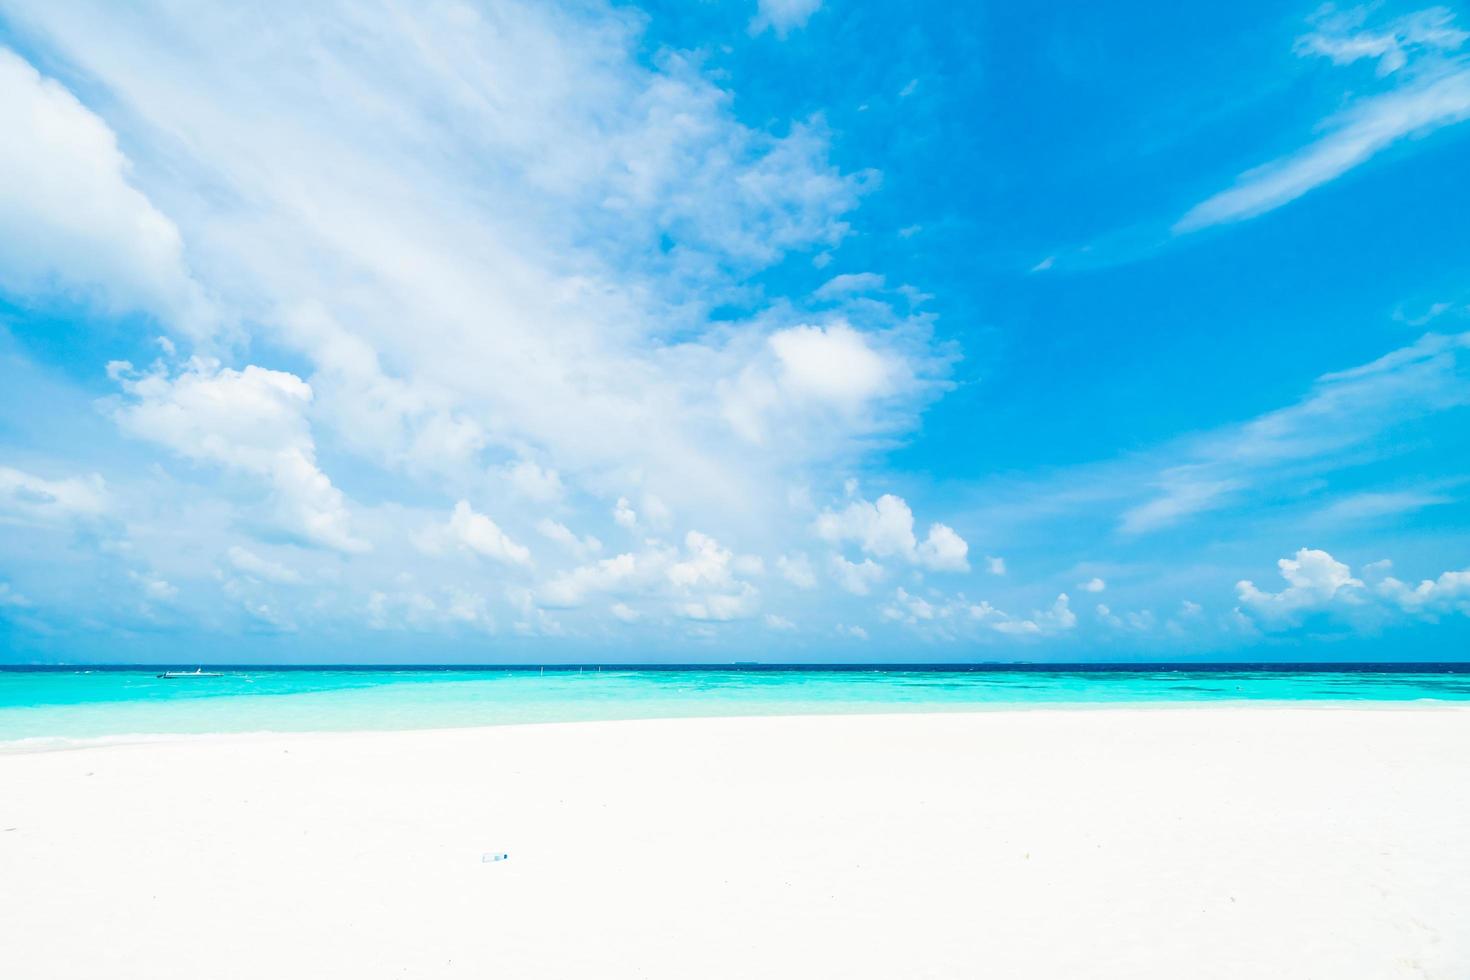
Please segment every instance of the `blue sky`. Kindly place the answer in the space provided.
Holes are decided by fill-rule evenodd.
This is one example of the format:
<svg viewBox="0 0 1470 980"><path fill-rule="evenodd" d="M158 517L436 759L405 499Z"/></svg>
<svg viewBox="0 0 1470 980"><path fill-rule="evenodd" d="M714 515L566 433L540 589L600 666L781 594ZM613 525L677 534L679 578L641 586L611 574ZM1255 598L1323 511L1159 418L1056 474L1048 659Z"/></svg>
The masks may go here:
<svg viewBox="0 0 1470 980"><path fill-rule="evenodd" d="M180 3L0 3L0 660L445 661L1459 659L1470 649L1470 180L1470 11L1446 5L860 5L837 2L292 4L207 13Z"/></svg>

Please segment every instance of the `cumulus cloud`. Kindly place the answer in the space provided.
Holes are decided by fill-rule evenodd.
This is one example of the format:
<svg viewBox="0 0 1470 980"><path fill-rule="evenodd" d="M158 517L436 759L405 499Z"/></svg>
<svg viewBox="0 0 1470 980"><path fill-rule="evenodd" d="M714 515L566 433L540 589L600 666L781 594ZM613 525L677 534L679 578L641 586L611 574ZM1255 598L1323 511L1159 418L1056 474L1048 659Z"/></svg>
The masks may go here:
<svg viewBox="0 0 1470 980"><path fill-rule="evenodd" d="M629 588L641 578L647 580L650 565L656 567L666 561L666 557L652 552L641 557L633 553L625 553L580 566L558 574L542 586L535 599L542 605L554 608L572 608L582 605L592 594L619 593Z"/></svg>
<svg viewBox="0 0 1470 980"><path fill-rule="evenodd" d="M898 557L933 571L968 571L968 545L953 529L941 523L931 523L924 541L919 541L915 536L913 514L906 502L896 495L885 494L875 502L856 500L840 511L824 511L817 519L816 532L822 539L833 543L854 542L865 552L880 558Z"/></svg>
<svg viewBox="0 0 1470 980"><path fill-rule="evenodd" d="M110 313L139 310L156 315L175 327L198 334L208 327L209 313L202 291L185 268L180 230L129 181L131 164L119 149L114 131L56 81L44 77L11 50L0 48L0 131L6 135L0 142L0 288L18 294L47 294L58 288L81 292Z"/></svg>
<svg viewBox="0 0 1470 980"><path fill-rule="evenodd" d="M683 552L652 541L642 551L625 553L565 570L550 578L536 593L535 602L548 608L577 608L597 596L639 597L645 603L657 603L670 615L692 620L723 621L746 618L756 613L760 593L752 584L740 578L736 570L745 564L713 537L691 529L685 536Z"/></svg>
<svg viewBox="0 0 1470 980"><path fill-rule="evenodd" d="M972 612L977 618L987 622L997 632L1017 636L1038 636L1071 630L1076 626L1076 614L1071 610L1069 596L1065 593L1060 593L1048 609L1034 611L1029 618L1013 617L987 607L976 607Z"/></svg>
<svg viewBox="0 0 1470 980"><path fill-rule="evenodd" d="M785 388L793 394L843 406L854 406L887 391L892 371L889 362L870 345L867 339L844 323L834 323L824 327L803 325L776 332L768 340L776 356Z"/></svg>
<svg viewBox="0 0 1470 980"><path fill-rule="evenodd" d="M1264 625L1277 628L1294 625L1305 615L1317 613L1373 614L1380 618L1391 613L1409 614L1428 619L1457 612L1470 615L1470 569L1448 571L1413 586L1386 574L1393 565L1386 559L1363 566L1363 578L1354 577L1351 567L1324 551L1303 548L1292 558L1279 559L1278 566L1288 586L1277 593L1263 592L1247 579L1236 585L1242 609Z"/></svg>
<svg viewBox="0 0 1470 980"><path fill-rule="evenodd" d="M1410 586L1393 577L1386 578L1378 587L1379 593L1407 612L1430 616L1442 613L1457 612L1470 615L1470 568L1465 570L1444 572L1436 579L1424 579L1416 586Z"/></svg>
<svg viewBox="0 0 1470 980"><path fill-rule="evenodd" d="M970 570L967 558L968 545L952 528L940 523L935 523L930 526L926 539L918 544L915 554L915 560L924 567L933 571L964 572Z"/></svg>
<svg viewBox="0 0 1470 980"><path fill-rule="evenodd" d="M992 575L1002 576L1008 573L1005 558L997 556L986 556L985 560L987 572Z"/></svg>
<svg viewBox="0 0 1470 980"><path fill-rule="evenodd" d="M831 458L860 444L863 439L908 424L929 397L944 386L940 379L948 363L926 347L925 326L918 318L898 319L890 306L881 305L887 319L881 327L858 328L842 316L820 324L805 323L771 330L761 348L748 352L743 369L716 385L723 418L733 432L749 443L800 454L809 459Z"/></svg>
<svg viewBox="0 0 1470 980"><path fill-rule="evenodd" d="M280 523L306 540L345 552L365 551L368 543L352 534L346 499L317 466L315 443L305 414L313 396L309 385L294 374L251 365L240 371L221 367L217 361L195 357L174 377L159 369L139 375L126 363L114 364L111 369L128 398L113 409L120 428L136 437L153 441L192 461L217 465L254 477L270 487Z"/></svg>
<svg viewBox="0 0 1470 980"><path fill-rule="evenodd" d="M422 549L431 553L439 553L451 546L457 547L504 564L526 566L531 565L531 554L528 548L514 541L488 516L475 510L466 500L459 500L447 522L424 529L417 537L417 542Z"/></svg>
<svg viewBox="0 0 1470 980"><path fill-rule="evenodd" d="M935 591L929 598L913 594L899 586L890 601L878 610L884 620L903 623L935 639L954 641L977 638L977 634L994 633L1009 637L1045 637L1068 631L1076 627L1077 619L1066 593L1059 594L1049 609L1033 611L1029 616L1014 615L996 607L987 601L972 602L961 596L946 596Z"/></svg>
<svg viewBox="0 0 1470 980"><path fill-rule="evenodd" d="M1249 580L1241 580L1235 587L1242 606L1270 618L1290 616L1299 612L1320 608L1336 600L1352 602L1359 601L1358 593L1364 582L1352 576L1350 567L1321 550L1302 548L1291 558L1281 558L1276 564L1289 586L1277 593L1262 592Z"/></svg>
<svg viewBox="0 0 1470 980"><path fill-rule="evenodd" d="M1092 593L1098 593L1103 592L1106 588L1106 581L1099 577L1093 577L1078 586L1081 590Z"/></svg>

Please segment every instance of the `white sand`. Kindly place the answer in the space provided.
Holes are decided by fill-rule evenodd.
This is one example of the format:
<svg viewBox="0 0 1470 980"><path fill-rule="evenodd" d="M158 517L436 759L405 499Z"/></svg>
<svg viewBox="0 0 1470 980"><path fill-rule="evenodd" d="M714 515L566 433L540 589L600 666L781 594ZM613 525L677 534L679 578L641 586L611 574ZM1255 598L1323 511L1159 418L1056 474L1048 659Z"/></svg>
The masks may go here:
<svg viewBox="0 0 1470 980"><path fill-rule="evenodd" d="M31 978L724 977L1394 978L1470 976L1470 711L1219 708L629 722L410 733L219 737L0 755L0 977ZM482 852L503 850L509 862L481 863Z"/></svg>

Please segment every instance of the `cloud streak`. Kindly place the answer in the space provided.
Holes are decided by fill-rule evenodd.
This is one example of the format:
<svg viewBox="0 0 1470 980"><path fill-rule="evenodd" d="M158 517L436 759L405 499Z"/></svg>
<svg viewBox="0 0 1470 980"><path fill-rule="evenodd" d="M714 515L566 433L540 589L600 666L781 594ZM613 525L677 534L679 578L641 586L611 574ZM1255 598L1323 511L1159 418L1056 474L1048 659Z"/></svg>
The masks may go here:
<svg viewBox="0 0 1470 980"><path fill-rule="evenodd" d="M1470 72L1463 60L1443 57L1461 47L1469 35L1453 27L1450 13L1439 7L1402 18L1381 31L1351 31L1363 14L1331 17L1320 29L1298 40L1299 54L1325 56L1340 66L1365 58L1378 60L1378 75L1394 77L1393 89L1364 98L1319 125L1324 135L1294 153L1243 173L1232 186L1191 207L1171 228L1176 236L1218 225L1248 219L1276 209L1337 178L1401 141L1420 138L1470 118ZM1417 71L1398 73L1412 62Z"/></svg>

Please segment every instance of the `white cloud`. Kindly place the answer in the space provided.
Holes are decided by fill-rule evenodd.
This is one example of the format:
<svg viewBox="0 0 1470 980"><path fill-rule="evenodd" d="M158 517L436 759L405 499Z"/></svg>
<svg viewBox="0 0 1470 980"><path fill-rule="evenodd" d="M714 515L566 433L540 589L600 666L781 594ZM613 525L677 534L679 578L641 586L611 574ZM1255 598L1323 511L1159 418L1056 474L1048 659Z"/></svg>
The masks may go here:
<svg viewBox="0 0 1470 980"><path fill-rule="evenodd" d="M283 564L261 557L240 546L232 546L227 553L230 563L241 572L259 579L280 584L299 584L303 580L299 573Z"/></svg>
<svg viewBox="0 0 1470 980"><path fill-rule="evenodd" d="M1004 558L996 556L986 556L985 560L986 564L986 571L992 575L1002 576L1007 574L1007 566Z"/></svg>
<svg viewBox="0 0 1470 980"><path fill-rule="evenodd" d="M911 510L903 499L895 495L885 493L875 502L855 500L840 512L825 511L817 519L816 530L819 537L830 542L854 541L866 552L880 557L901 556L907 558L915 553L917 545L913 529L914 520Z"/></svg>
<svg viewBox="0 0 1470 980"><path fill-rule="evenodd" d="M1463 363L1470 354L1470 334L1451 335L1427 334L1415 342L1362 366L1321 376L1308 394L1295 404L1197 438L1176 442L1163 454L1171 462L1144 478L1151 486L1151 498L1124 509L1119 528L1127 534L1142 534L1179 524L1192 517L1249 500L1261 485L1342 465L1348 449L1370 444L1379 434L1410 419L1470 403L1470 387L1463 378ZM1091 481L1129 486L1136 478L1112 474Z"/></svg>
<svg viewBox="0 0 1470 980"><path fill-rule="evenodd" d="M98 475L49 479L9 467L0 466L0 523L9 522L50 525L100 517L109 508L104 480Z"/></svg>
<svg viewBox="0 0 1470 980"><path fill-rule="evenodd" d="M1096 606L1097 616L1113 629L1128 630L1139 633L1149 633L1157 627L1157 618L1151 610L1131 611L1120 617L1111 610L1109 606L1100 603ZM1193 605L1186 603L1183 615L1192 615L1189 607ZM1194 612L1198 612L1198 607L1194 607ZM1172 625L1177 628L1178 623Z"/></svg>
<svg viewBox="0 0 1470 980"><path fill-rule="evenodd" d="M768 613L764 618L765 623L768 628L779 631L787 631L796 630L796 624L787 618L779 615Z"/></svg>
<svg viewBox="0 0 1470 980"><path fill-rule="evenodd" d="M669 580L677 587L685 589L703 586L718 588L728 587L732 580L730 566L734 555L709 536L692 530L686 534L685 541L688 557L669 566L667 573Z"/></svg>
<svg viewBox="0 0 1470 980"><path fill-rule="evenodd" d="M1183 466L1162 473L1157 485L1161 495L1125 511L1121 520L1121 528L1125 533L1134 534L1146 533L1175 524L1186 518L1223 506L1228 502L1229 494L1241 486L1238 481L1213 479L1201 475L1203 471L1197 467Z"/></svg>
<svg viewBox="0 0 1470 980"><path fill-rule="evenodd" d="M839 635L865 641L869 639L869 634L862 626L838 624L835 630Z"/></svg>
<svg viewBox="0 0 1470 980"><path fill-rule="evenodd" d="M642 500L642 517L646 524L655 529L662 530L669 528L673 520L672 512L662 499L652 493L645 493Z"/></svg>
<svg viewBox="0 0 1470 980"><path fill-rule="evenodd" d="M1282 576L1288 583L1288 587L1277 593L1262 592L1248 579L1237 583L1236 590L1242 607L1267 619L1283 619L1325 607L1336 601L1359 603L1363 582L1353 577L1349 566L1335 559L1326 551L1303 548L1292 558L1281 558L1277 563Z"/></svg>
<svg viewBox="0 0 1470 980"><path fill-rule="evenodd" d="M846 219L878 175L842 172L830 159L830 137L820 119L775 120L759 128L738 121L731 93L694 60L669 49L649 54L638 12L604 3L389 6L370 2L345 20L312 5L218 13L83 2L6 10L19 32L68 77L81 77L133 160L132 185L168 205L195 274L227 321L251 324L259 343L281 349L313 388L318 437L471 499L484 493L488 459L531 459L569 491L601 497L635 471L637 487L700 527L734 503L775 516L772 494L818 455L858 451L848 433L912 425L908 411L844 422L781 417L785 452L757 453L729 430L719 386L756 358L787 399L768 335L803 315L778 296L748 324L711 323L706 315L760 270L788 256L832 249L850 232ZM901 345L905 362L921 363L927 341L917 320ZM39 245L18 233L17 250Z"/></svg>
<svg viewBox="0 0 1470 980"><path fill-rule="evenodd" d="M1076 615L1070 608L1068 594L1060 593L1050 608L1033 612L1030 618L1011 618L986 606L977 607L976 617L990 621L990 627L1000 633L1018 636L1038 636L1071 630L1076 626Z"/></svg>
<svg viewBox="0 0 1470 980"><path fill-rule="evenodd" d="M1084 591L1092 593L1098 593L1103 592L1106 588L1106 581L1099 577L1094 577L1077 586Z"/></svg>
<svg viewBox="0 0 1470 980"><path fill-rule="evenodd" d="M141 588L148 599L155 601L167 602L175 599L178 595L179 590L167 581L155 575L133 571L129 571L128 575Z"/></svg>
<svg viewBox="0 0 1470 980"><path fill-rule="evenodd" d="M125 432L160 444L190 460L217 464L262 480L272 488L277 514L282 525L310 541L346 552L363 552L369 545L352 534L346 499L316 464L316 448L305 414L313 396L310 386L294 374L250 366L241 371L223 368L213 360L195 358L172 379L162 369L136 375L127 364L113 365L113 373L130 399L115 408L114 417Z"/></svg>
<svg viewBox="0 0 1470 980"><path fill-rule="evenodd" d="M572 608L582 605L590 595L602 593L615 593L626 590L640 578L647 578L650 565L658 568L664 561L660 555L648 554L642 558L632 553L624 553L558 574L542 586L536 597L536 602L552 608Z"/></svg>
<svg viewBox="0 0 1470 980"><path fill-rule="evenodd" d="M772 460L794 454L810 464L820 460L840 460L861 448L867 438L914 424L923 405L947 384L939 379L948 369L949 361L929 348L927 315L912 313L900 315L890 303L867 299L865 329L857 329L845 317L836 317L820 325L808 323L771 329L758 349L743 340L731 346L745 359L742 368L715 385L723 419L734 434L748 443L763 447Z"/></svg>
<svg viewBox="0 0 1470 980"><path fill-rule="evenodd" d="M1451 503L1454 499L1442 494L1419 491L1390 491L1386 492L1363 492L1344 497L1323 509L1321 515L1325 520L1337 522L1361 522L1413 512L1427 507Z"/></svg>
<svg viewBox="0 0 1470 980"><path fill-rule="evenodd" d="M626 553L580 566L556 574L537 590L534 602L549 608L576 608L596 595L636 596L648 603L658 603L672 615L693 620L725 621L754 615L760 593L752 585L738 578L735 567L740 564L731 551L710 536L693 530L686 534L683 553L651 541L643 551Z"/></svg>
<svg viewBox="0 0 1470 980"><path fill-rule="evenodd" d="M447 523L426 528L416 538L421 549L429 553L440 553L448 546L455 546L509 565L527 566L531 564L531 554L528 548L514 541L487 515L475 511L468 501L460 500L456 504Z"/></svg>
<svg viewBox="0 0 1470 980"><path fill-rule="evenodd" d="M988 601L972 602L961 595L948 597L932 589L928 597L916 595L900 587L888 603L878 609L884 620L901 623L931 639L953 642L995 641L994 633L1009 638L1025 637L1042 638L1056 635L1076 628L1077 618L1065 593L1060 594L1048 609L1034 611L1028 616L1014 615L994 606ZM1106 620L1107 607L1098 607Z"/></svg>
<svg viewBox="0 0 1470 980"><path fill-rule="evenodd" d="M0 0L4 15L44 65L86 99L90 109L35 76L38 104L89 136L67 144L87 181L68 197L107 218L66 243L100 303L161 316L182 351L216 356L137 371L118 365L122 393L109 410L122 428L199 467L151 454L101 499L158 567L202 607L206 593L158 555L197 528L207 571L234 587L226 613L305 627L369 614L384 629L490 625L491 607L512 606L528 630L555 628L536 604L583 605L592 624L617 597L648 618L755 616L757 558L797 548L813 512L788 506L785 489L857 469L865 454L905 434L946 371L927 318L880 287L879 270L833 286L830 302L772 291L747 321L712 320L710 311L746 296L761 269L833 254L849 234L850 214L879 175L838 168L821 118L742 123L721 75L674 51L651 51L636 10L604 4L362 5L347 19L308 5L219 11L129 7L96 0L24 6ZM55 520L87 487L25 485L18 505L0 478L0 519ZM771 398L754 412L763 443L731 430L725 397L749 368ZM962 568L968 546L938 523L915 537L908 560L921 567ZM774 565L760 588L817 588L826 548ZM47 255L47 224L22 220L0 250ZM609 506L622 492L613 520L633 533L607 565L596 560ZM487 557L463 595L466 562L441 559L460 549ZM356 557L297 553L277 532ZM674 527L735 545L689 548ZM853 566L856 581L876 581L884 570L867 559ZM462 505L431 514L410 503L429 498ZM236 325L242 336L209 335L210 324ZM529 549L530 528L557 545ZM308 579L321 589L270 589Z"/></svg>
<svg viewBox="0 0 1470 980"><path fill-rule="evenodd" d="M936 611L934 605L921 597L910 594L904 588L900 587L895 590L893 602L879 611L885 619L914 623L935 619Z"/></svg>
<svg viewBox="0 0 1470 980"><path fill-rule="evenodd" d="M543 536L557 544L574 556L581 558L601 551L602 542L594 536L590 535L580 538L567 526L550 518L543 518L537 522L536 529Z"/></svg>
<svg viewBox="0 0 1470 980"><path fill-rule="evenodd" d="M1299 54L1323 54L1342 65L1363 57L1378 58L1380 75L1397 72L1411 56L1422 56L1426 70L1411 74L1402 85L1380 94L1364 97L1321 125L1327 133L1296 152L1242 174L1233 186L1192 207L1172 228L1176 235L1256 216L1287 203L1351 170L1401 140L1422 138L1440 128L1470 119L1470 71L1460 59L1438 64L1441 54L1459 47L1469 35L1450 26L1452 15L1440 7L1397 20L1386 31L1345 34L1338 30L1309 34L1298 43Z"/></svg>
<svg viewBox="0 0 1470 980"><path fill-rule="evenodd" d="M790 555L783 555L777 558L776 565L778 570L786 581L799 589L808 590L815 588L817 583L816 576L808 556L802 552Z"/></svg>
<svg viewBox="0 0 1470 980"><path fill-rule="evenodd" d="M940 523L935 523L930 526L926 539L917 546L915 560L924 567L933 571L964 572L970 570L967 558L968 545L952 528Z"/></svg>
<svg viewBox="0 0 1470 980"><path fill-rule="evenodd" d="M638 621L641 617L637 611L628 605L622 602L616 602L609 607L609 610L614 617L623 622L628 623L632 623Z"/></svg>
<svg viewBox="0 0 1470 980"><path fill-rule="evenodd" d="M505 467L505 475L512 488L525 499L540 503L554 503L561 499L564 489L558 473L552 469L547 469L530 460L522 460Z"/></svg>
<svg viewBox="0 0 1470 980"><path fill-rule="evenodd" d="M680 613L686 618L695 620L723 622L750 617L756 611L757 593L748 583L742 583L739 590L734 593L712 593L695 600L683 603L679 608Z"/></svg>
<svg viewBox="0 0 1470 980"><path fill-rule="evenodd" d="M1452 12L1442 7L1429 8L1403 16L1377 30L1361 29L1370 8L1360 7L1342 13L1327 6L1315 17L1318 29L1299 39L1296 46L1298 53L1322 55L1341 66L1365 58L1377 60L1377 74L1384 76L1404 68L1412 55L1426 52L1454 50L1462 45L1470 35L1454 27Z"/></svg>
<svg viewBox="0 0 1470 980"><path fill-rule="evenodd" d="M1432 620L1444 614L1462 613L1470 616L1470 569L1446 571L1434 579L1424 579L1415 587L1389 575L1374 581L1393 567L1387 559L1366 564L1362 571L1369 584L1354 576L1350 567L1322 550L1301 549L1294 557L1277 561L1288 587L1277 593L1264 593L1247 580L1236 585L1242 609L1265 626L1278 629L1296 625L1304 615L1315 613L1351 614L1353 618L1374 622L1391 613L1405 613Z"/></svg>
<svg viewBox="0 0 1470 980"><path fill-rule="evenodd" d="M779 37L783 39L794 29L804 27L809 19L822 6L822 0L757 0L757 12L749 24L749 32L753 35L757 35L769 28Z"/></svg>
<svg viewBox="0 0 1470 980"><path fill-rule="evenodd" d="M140 310L154 314L184 331L202 333L209 316L203 293L185 269L180 231L129 181L130 166L109 126L54 80L41 77L34 68L11 51L0 46L0 131L6 135L0 141L0 289L27 295L51 292L58 288L80 290L110 313Z"/></svg>
<svg viewBox="0 0 1470 980"><path fill-rule="evenodd" d="M913 515L905 500L887 493L874 502L855 500L840 512L825 511L818 517L815 528L819 537L834 544L852 540L866 553L879 557L899 557L934 571L967 571L969 567L967 557L968 545L952 528L940 523L931 524L923 542L915 538Z"/></svg>
<svg viewBox="0 0 1470 980"><path fill-rule="evenodd" d="M1404 610L1418 614L1431 616L1438 613L1459 612L1470 616L1470 568L1465 570L1444 572L1437 579L1421 581L1417 586L1411 587L1395 578L1386 578L1379 586L1379 592Z"/></svg>
<svg viewBox="0 0 1470 980"><path fill-rule="evenodd" d="M778 360L783 387L791 394L846 407L855 407L890 390L891 380L897 370L888 359L873 349L866 338L845 323L837 322L824 327L805 325L779 331L770 336L769 343Z"/></svg>
<svg viewBox="0 0 1470 980"><path fill-rule="evenodd" d="M815 295L821 298L833 298L855 293L875 292L884 288L886 280L882 274L866 272L865 273L845 274L838 275L830 279L817 289Z"/></svg>
<svg viewBox="0 0 1470 980"><path fill-rule="evenodd" d="M867 595L873 586L882 579L885 573L882 567L868 558L859 563L850 562L839 555L833 555L830 559L834 578L842 589L856 595Z"/></svg>

